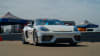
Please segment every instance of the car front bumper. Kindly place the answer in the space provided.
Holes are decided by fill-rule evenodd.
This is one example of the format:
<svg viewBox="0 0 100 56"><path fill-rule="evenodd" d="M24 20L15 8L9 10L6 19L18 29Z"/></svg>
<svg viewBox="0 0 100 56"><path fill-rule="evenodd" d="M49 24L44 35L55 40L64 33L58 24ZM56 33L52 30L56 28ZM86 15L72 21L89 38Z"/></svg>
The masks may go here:
<svg viewBox="0 0 100 56"><path fill-rule="evenodd" d="M75 36L80 36L80 32L38 32L38 37L39 43L62 43L75 42L80 42L80 40L78 39L79 40L75 39L74 35ZM77 37L79 38L81 37Z"/></svg>

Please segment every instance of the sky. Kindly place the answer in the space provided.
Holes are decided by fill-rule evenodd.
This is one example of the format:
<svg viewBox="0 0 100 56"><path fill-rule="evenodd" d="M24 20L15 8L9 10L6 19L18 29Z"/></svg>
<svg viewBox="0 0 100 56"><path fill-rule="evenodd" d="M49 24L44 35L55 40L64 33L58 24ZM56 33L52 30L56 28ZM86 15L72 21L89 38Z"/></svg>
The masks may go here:
<svg viewBox="0 0 100 56"><path fill-rule="evenodd" d="M99 24L100 26L100 21L99 23L100 19L100 0L0 0L0 16L1 16L8 12L9 11L16 16L26 19L30 19L43 18L50 18L66 20L71 20L72 22L72 20L76 22L76 23L80 23L85 20L87 20L96 24Z"/></svg>

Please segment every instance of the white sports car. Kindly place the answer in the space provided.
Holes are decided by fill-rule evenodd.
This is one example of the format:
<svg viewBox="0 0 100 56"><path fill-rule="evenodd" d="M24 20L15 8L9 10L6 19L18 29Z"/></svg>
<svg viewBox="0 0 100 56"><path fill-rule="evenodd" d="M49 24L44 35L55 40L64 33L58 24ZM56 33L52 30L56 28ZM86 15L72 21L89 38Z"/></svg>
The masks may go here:
<svg viewBox="0 0 100 56"><path fill-rule="evenodd" d="M42 44L45 43L43 44L57 43L69 43L73 45L76 45L79 41L80 43L80 32L77 30L78 29L73 26L69 26L65 25L64 24L62 21L54 19L38 19L34 20L34 23L32 24L28 24L28 25L24 27L23 31L24 35L23 40L22 39L23 44L28 44L28 43L36 45Z"/></svg>

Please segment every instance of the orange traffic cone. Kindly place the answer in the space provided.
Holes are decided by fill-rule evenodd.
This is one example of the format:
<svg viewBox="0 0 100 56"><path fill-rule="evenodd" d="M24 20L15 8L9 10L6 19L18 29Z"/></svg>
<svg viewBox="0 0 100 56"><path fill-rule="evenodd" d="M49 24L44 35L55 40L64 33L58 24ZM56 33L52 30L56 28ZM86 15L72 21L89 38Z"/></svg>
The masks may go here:
<svg viewBox="0 0 100 56"><path fill-rule="evenodd" d="M0 41L3 41L2 37L0 35Z"/></svg>

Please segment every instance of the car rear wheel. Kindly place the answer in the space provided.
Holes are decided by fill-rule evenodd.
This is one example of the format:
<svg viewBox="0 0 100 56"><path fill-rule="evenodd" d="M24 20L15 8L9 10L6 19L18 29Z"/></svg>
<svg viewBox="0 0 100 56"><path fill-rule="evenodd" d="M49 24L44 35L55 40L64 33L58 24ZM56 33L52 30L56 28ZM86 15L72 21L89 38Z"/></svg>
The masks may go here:
<svg viewBox="0 0 100 56"><path fill-rule="evenodd" d="M34 30L33 39L34 45L37 46L39 45L38 40L38 38L36 30Z"/></svg>
<svg viewBox="0 0 100 56"><path fill-rule="evenodd" d="M24 44L28 44L28 41L27 43L24 36L22 42Z"/></svg>
<svg viewBox="0 0 100 56"><path fill-rule="evenodd" d="M28 41L27 43L24 39L22 43L24 44L28 44Z"/></svg>
<svg viewBox="0 0 100 56"><path fill-rule="evenodd" d="M24 44L28 44L28 41L27 43L24 36L23 35L22 42Z"/></svg>

